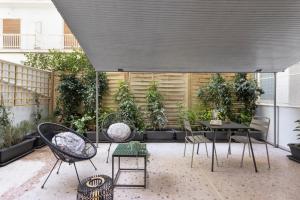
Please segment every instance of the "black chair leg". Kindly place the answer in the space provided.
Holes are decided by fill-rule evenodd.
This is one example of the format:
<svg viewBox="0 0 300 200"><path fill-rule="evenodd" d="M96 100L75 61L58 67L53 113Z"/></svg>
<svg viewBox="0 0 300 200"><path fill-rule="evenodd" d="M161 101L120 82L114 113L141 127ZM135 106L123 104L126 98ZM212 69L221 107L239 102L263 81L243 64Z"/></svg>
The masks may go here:
<svg viewBox="0 0 300 200"><path fill-rule="evenodd" d="M109 144L109 145L107 157L106 163L108 163L109 156L110 152L110 150L112 143Z"/></svg>
<svg viewBox="0 0 300 200"><path fill-rule="evenodd" d="M57 171L57 174L59 174L59 171L63 161L61 161Z"/></svg>
<svg viewBox="0 0 300 200"><path fill-rule="evenodd" d="M91 160L90 158L89 160L97 172L97 169L94 164Z"/></svg>
<svg viewBox="0 0 300 200"><path fill-rule="evenodd" d="M80 180L76 166L75 162L74 164L73 162L76 173L79 183L81 183Z"/></svg>
<svg viewBox="0 0 300 200"><path fill-rule="evenodd" d="M55 164L48 175L46 179L41 187L43 189L45 184L46 184L47 181L53 171L57 164L59 160L58 158L57 161L56 160Z"/></svg>

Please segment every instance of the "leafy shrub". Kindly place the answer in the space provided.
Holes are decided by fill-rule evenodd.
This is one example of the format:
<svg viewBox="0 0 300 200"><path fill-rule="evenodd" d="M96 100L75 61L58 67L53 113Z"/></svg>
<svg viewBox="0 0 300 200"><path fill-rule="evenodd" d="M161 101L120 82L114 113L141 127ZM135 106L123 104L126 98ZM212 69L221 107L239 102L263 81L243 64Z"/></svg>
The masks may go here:
<svg viewBox="0 0 300 200"><path fill-rule="evenodd" d="M238 73L235 75L234 82L234 91L238 101L242 103L243 105L242 109L239 111L240 113L236 120L241 123L248 124L250 123L252 118L255 114L256 106L257 108L256 102L260 95L264 93L262 89L258 87L257 82L254 80L248 79L246 73Z"/></svg>
<svg viewBox="0 0 300 200"><path fill-rule="evenodd" d="M84 91L84 87L80 80L74 75L76 74L63 74L60 80L60 84L57 89L58 90L60 94L57 100L57 106L56 115L61 117L60 121L64 123L65 125L70 126L71 122L74 118L75 117L79 115L79 109L81 104Z"/></svg>
<svg viewBox="0 0 300 200"><path fill-rule="evenodd" d="M130 91L128 83L124 81L120 82L119 87L115 95L115 100L118 105L118 110L119 114L124 120L128 120L132 122L137 130L141 132L145 129L145 125L144 121L143 116L139 108L136 104L134 100L134 98L131 92Z"/></svg>
<svg viewBox="0 0 300 200"><path fill-rule="evenodd" d="M153 82L150 86L147 91L146 97L147 103L147 108L151 125L151 127L155 130L164 128L164 127L168 121L167 122L167 118L165 114L165 111L163 103L163 96L159 93L158 89L157 84L156 82Z"/></svg>
<svg viewBox="0 0 300 200"><path fill-rule="evenodd" d="M213 75L209 83L204 87L199 89L198 93L198 97L201 99L204 104L205 105L213 109L216 109L220 114L219 118L223 119L223 120L227 118L232 119L232 92L231 85L219 74L215 74L217 75Z"/></svg>
<svg viewBox="0 0 300 200"><path fill-rule="evenodd" d="M92 117L87 115L86 113L84 116L78 119L73 121L72 124L77 132L81 134L84 134L87 130L87 122L88 122L93 119Z"/></svg>

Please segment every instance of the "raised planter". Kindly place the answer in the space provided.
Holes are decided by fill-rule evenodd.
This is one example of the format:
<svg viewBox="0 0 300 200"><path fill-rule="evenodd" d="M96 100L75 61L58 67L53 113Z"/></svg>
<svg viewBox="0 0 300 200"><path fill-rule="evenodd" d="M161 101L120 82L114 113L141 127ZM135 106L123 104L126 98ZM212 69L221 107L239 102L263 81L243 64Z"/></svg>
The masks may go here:
<svg viewBox="0 0 300 200"><path fill-rule="evenodd" d="M291 159L296 161L299 162L300 162L300 145L298 144L288 144L288 145L290 148L292 156Z"/></svg>
<svg viewBox="0 0 300 200"><path fill-rule="evenodd" d="M164 129L160 130L147 130L145 131L146 141L149 142L171 142L175 141L176 137L175 132L173 129Z"/></svg>
<svg viewBox="0 0 300 200"><path fill-rule="evenodd" d="M228 140L227 132L225 131L216 131L216 140L219 141L223 141ZM209 140L213 140L214 134L213 132L208 132L207 134L206 132L206 136Z"/></svg>
<svg viewBox="0 0 300 200"><path fill-rule="evenodd" d="M35 140L33 146L35 149L38 149L45 146L46 145L43 141L38 133L39 132L36 132L32 133L28 135L25 136L26 139L29 139L34 138Z"/></svg>
<svg viewBox="0 0 300 200"><path fill-rule="evenodd" d="M32 152L35 139L36 138L28 138L30 139L25 139L22 142L7 148L1 149L0 150L0 165L1 167L6 165L28 154Z"/></svg>
<svg viewBox="0 0 300 200"><path fill-rule="evenodd" d="M87 131L86 133L86 137L93 142L96 142L96 131ZM100 142L106 142L108 141L104 135L103 135L101 131L98 135L99 141Z"/></svg>
<svg viewBox="0 0 300 200"><path fill-rule="evenodd" d="M184 142L185 141L185 137L186 135L185 131L181 130L175 130L176 140L178 142Z"/></svg>

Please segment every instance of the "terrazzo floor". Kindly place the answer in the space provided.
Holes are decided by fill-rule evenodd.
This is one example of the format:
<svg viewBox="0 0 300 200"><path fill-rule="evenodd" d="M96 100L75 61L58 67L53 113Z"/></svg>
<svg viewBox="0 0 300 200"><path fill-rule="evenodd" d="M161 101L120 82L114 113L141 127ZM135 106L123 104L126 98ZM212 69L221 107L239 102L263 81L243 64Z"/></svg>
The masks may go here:
<svg viewBox="0 0 300 200"><path fill-rule="evenodd" d="M134 189L116 188L114 192L114 200L138 199L145 200L175 200L179 199L188 200L208 200L212 199L219 200L227 199L248 200L299 200L300 182L300 164L290 161L286 156L288 152L270 147L271 165L271 170L268 169L264 145L254 145L259 172L255 174L251 158L246 153L244 167L240 169L240 163L242 148L242 144L233 144L232 149L232 154L228 159L226 158L227 144L223 143L217 143L217 148L219 160L219 167L216 167L215 172L210 172L210 167L211 159L206 158L205 150L204 146L200 147L199 155L196 155L194 159L194 167L190 169L191 149L191 145L188 146L186 157L183 157L184 144L176 143L150 143L146 145L151 155L148 165L148 172L147 189ZM53 173L43 190L40 187L54 163L55 159L47 147L45 147L19 160L4 167L0 168L0 200L20 199L33 200L38 199L53 200L60 199L65 200L72 199L76 199L76 191L78 183L73 166L67 164L63 164L59 174ZM99 144L98 153L93 160L99 171L95 171L89 162L82 162L77 164L79 174L81 178L87 177L96 174L105 174L111 176L111 159L108 165L105 161L108 144ZM138 173L125 173L120 176L120 183L142 183L142 174ZM142 167L142 159L137 162L135 158L127 160L127 159L122 160L122 164L134 166L138 165ZM117 145L113 145L113 150Z"/></svg>

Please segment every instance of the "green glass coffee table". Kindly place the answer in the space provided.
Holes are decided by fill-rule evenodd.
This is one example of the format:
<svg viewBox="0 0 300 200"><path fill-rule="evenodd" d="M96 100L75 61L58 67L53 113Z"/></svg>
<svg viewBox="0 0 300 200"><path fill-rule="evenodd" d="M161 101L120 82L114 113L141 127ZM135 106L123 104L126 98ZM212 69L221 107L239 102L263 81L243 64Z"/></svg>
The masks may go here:
<svg viewBox="0 0 300 200"><path fill-rule="evenodd" d="M132 148L130 144L126 143L122 144L118 144L117 148L115 150L112 155L112 179L114 187L141 187L146 188L146 183L147 163L147 158L148 152L146 146L146 144L140 144L139 147ZM143 171L144 173L144 184L119 184L117 183L121 172L125 172L123 171ZM121 165L121 158L143 158L144 160L144 164L143 168L122 168ZM114 173L115 169L115 165L114 163L116 157L118 160L118 167L116 172L116 176Z"/></svg>

